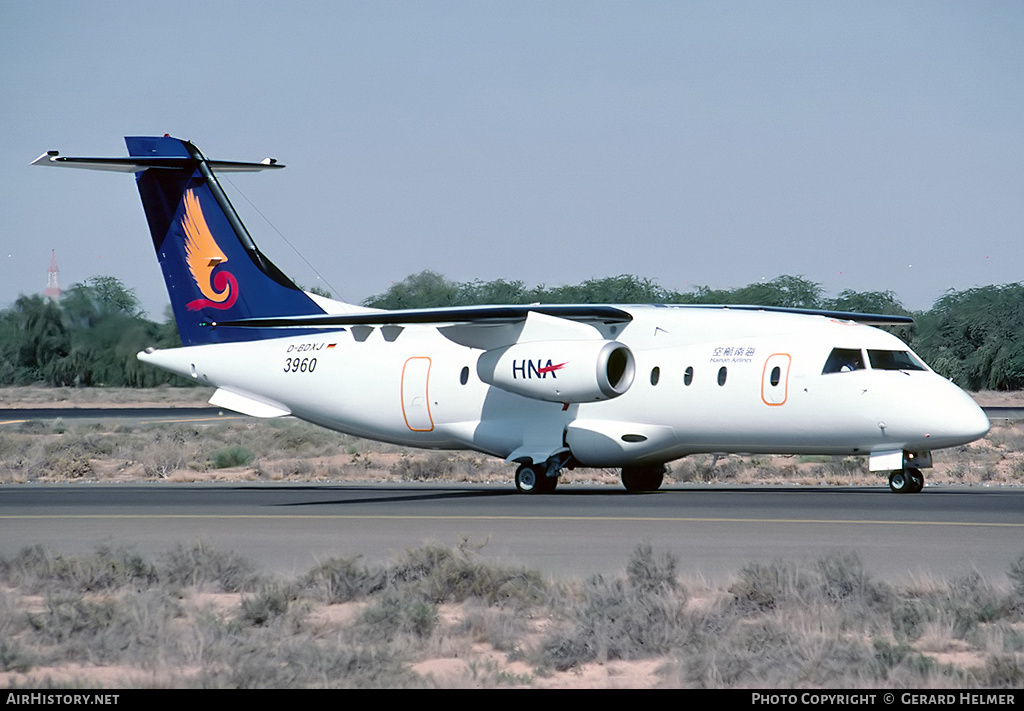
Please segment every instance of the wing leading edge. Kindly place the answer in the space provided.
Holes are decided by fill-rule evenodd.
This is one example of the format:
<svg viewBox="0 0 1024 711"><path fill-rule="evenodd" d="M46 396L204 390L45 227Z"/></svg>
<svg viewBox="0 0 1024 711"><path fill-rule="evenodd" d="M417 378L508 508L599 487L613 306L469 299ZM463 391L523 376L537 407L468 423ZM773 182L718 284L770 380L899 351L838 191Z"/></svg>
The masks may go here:
<svg viewBox="0 0 1024 711"><path fill-rule="evenodd" d="M622 307L607 305L593 305L534 304L528 305L467 306L463 307L372 311L356 313L260 318L210 322L203 324L210 327L269 328L332 328L356 325L397 325L425 324L430 325L459 324L502 325L524 320L531 312L584 323L624 324L632 321L632 315ZM812 315L873 325L908 325L914 323L913 317L826 310L748 305L722 305L656 304L656 308L711 309L755 311Z"/></svg>

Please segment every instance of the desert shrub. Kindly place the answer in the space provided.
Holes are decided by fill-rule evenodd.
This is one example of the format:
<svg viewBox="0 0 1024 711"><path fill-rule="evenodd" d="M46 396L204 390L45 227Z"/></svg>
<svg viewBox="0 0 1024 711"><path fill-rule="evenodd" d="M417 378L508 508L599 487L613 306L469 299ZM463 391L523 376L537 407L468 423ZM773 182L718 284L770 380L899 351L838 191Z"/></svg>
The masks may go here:
<svg viewBox="0 0 1024 711"><path fill-rule="evenodd" d="M774 609L789 601L802 598L810 584L806 573L790 562L777 560L767 565L756 563L749 564L740 570L740 580L730 586L728 590L733 596L733 605L748 613L765 611Z"/></svg>
<svg viewBox="0 0 1024 711"><path fill-rule="evenodd" d="M173 585L186 586L200 586L206 584L215 584L225 592L238 592L252 588L261 582L262 577L247 559L232 552L223 553L203 541L196 541L190 548L179 544L162 556L159 571L161 579Z"/></svg>
<svg viewBox="0 0 1024 711"><path fill-rule="evenodd" d="M479 560L465 540L457 549L432 544L409 550L388 571L389 582L395 586L414 586L429 599L437 603L449 601L460 602L470 598L484 599L489 602L525 604L538 600L543 594L545 587L538 573L521 568L491 565Z"/></svg>
<svg viewBox="0 0 1024 711"><path fill-rule="evenodd" d="M700 636L676 651L676 659L666 671L676 677L678 685L712 688L792 688L798 686L834 688L867 686L861 672L871 660L870 650L856 639L832 635L809 636L790 620L773 613L729 626L725 631L703 630Z"/></svg>
<svg viewBox="0 0 1024 711"><path fill-rule="evenodd" d="M437 605L414 590L407 588L401 590L390 588L374 599L373 603L364 610L360 616L359 624L365 639L378 642L388 641L400 633L410 634L418 638L425 638L431 633L438 621Z"/></svg>
<svg viewBox="0 0 1024 711"><path fill-rule="evenodd" d="M360 564L357 558L331 558L313 569L303 577L302 586L316 598L330 604L346 602L362 598L383 589L388 577L387 572L382 566L368 567Z"/></svg>
<svg viewBox="0 0 1024 711"><path fill-rule="evenodd" d="M467 607L464 617L452 630L454 634L469 636L475 643L485 643L497 650L517 656L521 653L521 642L528 629L525 618L519 611L469 603Z"/></svg>
<svg viewBox="0 0 1024 711"><path fill-rule="evenodd" d="M865 605L870 608L885 609L893 603L895 596L890 586L874 581L865 570L859 555L851 551L837 551L828 553L817 560L815 566L820 577L820 590L827 601L846 605L855 604Z"/></svg>
<svg viewBox="0 0 1024 711"><path fill-rule="evenodd" d="M0 672L15 672L26 673L39 662L37 656L28 650L17 640L9 638L0 638Z"/></svg>
<svg viewBox="0 0 1024 711"><path fill-rule="evenodd" d="M1011 563L1007 574L1012 583L1014 592L1023 604L1024 602L1024 554L1021 554L1018 558Z"/></svg>
<svg viewBox="0 0 1024 711"><path fill-rule="evenodd" d="M568 604L567 622L547 635L542 642L539 662L564 671L585 662L648 658L666 653L681 641L685 624L683 606L672 590L646 591L632 587L624 580L607 581L600 575L588 579Z"/></svg>
<svg viewBox="0 0 1024 711"><path fill-rule="evenodd" d="M292 609L296 598L294 591L285 586L274 584L265 584L253 595L243 596L241 608L240 619L246 624L258 627L263 627L284 616Z"/></svg>
<svg viewBox="0 0 1024 711"><path fill-rule="evenodd" d="M865 467L864 459L859 457L846 457L832 456L829 460L814 467L814 472L819 476L825 478L849 478L863 474Z"/></svg>
<svg viewBox="0 0 1024 711"><path fill-rule="evenodd" d="M903 600L897 603L893 608L890 614L891 623L894 636L898 643L905 644L918 640L924 632L926 624L929 620L928 610L920 602Z"/></svg>
<svg viewBox="0 0 1024 711"><path fill-rule="evenodd" d="M52 594L47 597L45 611L27 614L30 628L37 640L50 648L50 655L60 659L85 660L96 663L107 663L130 659L137 663L144 662L158 656L166 636L167 625L179 612L173 599L158 591L144 591L119 597L89 598L77 593Z"/></svg>
<svg viewBox="0 0 1024 711"><path fill-rule="evenodd" d="M226 647L218 663L205 665L200 674L187 680L187 684L205 688L295 688L299 687L388 688L422 686L422 681L409 669L404 657L391 647L353 645L348 640L320 641L304 635L271 642L257 638Z"/></svg>
<svg viewBox="0 0 1024 711"><path fill-rule="evenodd" d="M571 597L566 614L566 622L543 639L539 656L540 663L564 670L590 661L646 658L667 652L682 641L687 625L684 613L686 594L679 588L675 575L676 559L668 553L657 558L648 544L642 544L634 550L628 562L626 579L606 581L602 576L593 576Z"/></svg>
<svg viewBox="0 0 1024 711"><path fill-rule="evenodd" d="M23 549L13 557L0 559L0 577L36 592L55 588L82 592L105 591L128 586L137 589L145 589L154 584L158 577L155 567L139 554L129 549L100 547L94 555L65 557L39 545Z"/></svg>
<svg viewBox="0 0 1024 711"><path fill-rule="evenodd" d="M975 571L967 575L956 578L950 582L944 594L930 596L929 601L938 612L952 620L953 636L962 639L966 638L976 630L979 624L993 622L1006 614L1010 601L996 590Z"/></svg>
<svg viewBox="0 0 1024 711"><path fill-rule="evenodd" d="M413 481L422 481L448 478L452 473L454 466L451 458L441 454L430 454L426 458L414 457L402 457L390 468L390 472L402 480Z"/></svg>
<svg viewBox="0 0 1024 711"><path fill-rule="evenodd" d="M252 445L257 446L261 457L298 457L321 456L344 452L351 438L333 431L301 421L287 419L267 422L259 440Z"/></svg>
<svg viewBox="0 0 1024 711"><path fill-rule="evenodd" d="M1018 689L1024 686L1024 668L1014 655L1002 654L989 657L986 661L984 669L978 674L979 680L985 688L1013 688Z"/></svg>
<svg viewBox="0 0 1024 711"><path fill-rule="evenodd" d="M631 587L643 593L655 592L663 589L674 590L678 589L678 582L676 578L677 560L675 556L670 553L665 553L656 558L650 544L640 544L632 553L627 563L627 579Z"/></svg>
<svg viewBox="0 0 1024 711"><path fill-rule="evenodd" d="M247 466L255 459L254 453L249 449L243 446L237 445L217 451L213 457L213 464L214 468L219 469Z"/></svg>
<svg viewBox="0 0 1024 711"><path fill-rule="evenodd" d="M175 471L192 467L203 468L205 458L202 452L205 443L216 441L223 431L221 427L208 427L202 433L196 428L172 425L168 427L149 428L140 435L142 441L131 450L136 453L135 458L142 463L146 475L163 478Z"/></svg>

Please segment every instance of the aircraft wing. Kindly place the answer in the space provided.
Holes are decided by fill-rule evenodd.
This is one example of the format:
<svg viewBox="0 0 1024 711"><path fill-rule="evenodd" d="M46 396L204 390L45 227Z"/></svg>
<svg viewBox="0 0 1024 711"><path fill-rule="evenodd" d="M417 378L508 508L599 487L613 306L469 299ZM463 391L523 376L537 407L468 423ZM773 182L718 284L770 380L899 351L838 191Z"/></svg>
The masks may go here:
<svg viewBox="0 0 1024 711"><path fill-rule="evenodd" d="M242 320L211 322L209 326L220 327L301 328L319 327L326 328L356 325L398 325L427 324L431 325L456 324L507 325L523 320L532 312L587 323L627 323L633 319L628 312L615 306L546 304L548 305L515 305L471 306L444 308L389 310L381 310L357 313L299 316L279 318L255 318Z"/></svg>
<svg viewBox="0 0 1024 711"><path fill-rule="evenodd" d="M332 328L356 325L370 326L424 324L436 325L449 324L507 325L521 321L532 312L583 323L624 324L632 321L632 315L626 310L627 306L576 304L532 304L528 305L499 305L420 309L378 310L356 313L260 318L206 323L212 327L306 328ZM873 325L906 325L914 323L913 317L813 309L747 305L658 304L655 308L678 309L710 309L778 312L819 316Z"/></svg>
<svg viewBox="0 0 1024 711"><path fill-rule="evenodd" d="M839 320L850 321L875 326L885 325L892 326L909 325L914 323L914 319L909 316L878 314L792 307L786 307L751 305L715 305L693 304L666 304L661 306L668 308L737 310L785 313L820 316Z"/></svg>
<svg viewBox="0 0 1024 711"><path fill-rule="evenodd" d="M356 334L361 328L367 335L372 327L382 327L386 338L394 338L402 327L410 325L432 325L453 342L469 347L487 349L502 347L524 340L585 340L599 337L596 326L626 325L634 318L624 307L605 305L532 304L528 305L501 305L399 310L375 310L367 312L245 319L229 321L207 322L201 325L213 328L261 328L265 329L320 328L327 330L349 327ZM790 313L817 316L874 325L905 325L914 323L912 317L824 310L746 305L673 305L653 305L658 308L741 310Z"/></svg>
<svg viewBox="0 0 1024 711"><path fill-rule="evenodd" d="M360 328L367 334L372 327L381 326L386 338L397 329L410 325L434 325L448 339L461 345L485 350L506 346L521 340L562 339L574 340L598 338L597 325L626 325L633 317L626 311L612 305L534 305L472 306L428 309L382 310L354 313L272 318L260 318L206 323L209 327L274 328L321 328L328 330L349 327L358 337Z"/></svg>

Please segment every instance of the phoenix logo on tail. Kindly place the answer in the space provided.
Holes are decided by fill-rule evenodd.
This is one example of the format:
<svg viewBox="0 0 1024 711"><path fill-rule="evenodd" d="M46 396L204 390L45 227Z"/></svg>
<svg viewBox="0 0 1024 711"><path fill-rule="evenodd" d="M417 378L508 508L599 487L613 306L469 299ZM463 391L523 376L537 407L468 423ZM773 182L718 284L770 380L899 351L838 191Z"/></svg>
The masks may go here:
<svg viewBox="0 0 1024 711"><path fill-rule="evenodd" d="M226 256L217 244L207 224L198 198L193 190L189 189L185 194L183 199L185 208L182 224L186 237L185 241L186 261L190 272L197 286L206 298L193 300L186 305L189 310L194 311L207 307L223 310L233 306L238 296L238 283L233 274L225 270L214 272L216 267L228 261Z"/></svg>

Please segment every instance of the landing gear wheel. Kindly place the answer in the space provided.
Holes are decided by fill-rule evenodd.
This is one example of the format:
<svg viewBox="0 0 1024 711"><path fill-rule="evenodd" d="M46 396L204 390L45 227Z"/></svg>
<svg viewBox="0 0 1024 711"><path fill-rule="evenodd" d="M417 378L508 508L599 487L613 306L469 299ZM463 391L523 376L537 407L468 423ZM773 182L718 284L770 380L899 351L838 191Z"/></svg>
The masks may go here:
<svg viewBox="0 0 1024 711"><path fill-rule="evenodd" d="M522 464L517 470L515 474L515 481L517 489L522 493L529 494L539 494L550 493L554 491L557 485L557 477L548 477L543 469L534 465L526 464Z"/></svg>
<svg viewBox="0 0 1024 711"><path fill-rule="evenodd" d="M531 465L523 464L516 470L515 477L515 483L519 492L528 494L537 493L538 483L538 475L535 469Z"/></svg>
<svg viewBox="0 0 1024 711"><path fill-rule="evenodd" d="M898 494L912 492L912 485L911 480L907 473L901 470L890 472L889 481L889 485L892 492Z"/></svg>
<svg viewBox="0 0 1024 711"><path fill-rule="evenodd" d="M658 491L663 482L665 469L663 465L653 465L655 466L631 467L623 468L621 474L622 482L627 491L633 493Z"/></svg>
<svg viewBox="0 0 1024 711"><path fill-rule="evenodd" d="M920 471L916 469L907 469L906 473L909 480L909 484L908 493L918 493L923 489L924 483L924 478Z"/></svg>
<svg viewBox="0 0 1024 711"><path fill-rule="evenodd" d="M556 477L541 475L538 479L537 493L546 494L553 493L558 483L558 478Z"/></svg>

